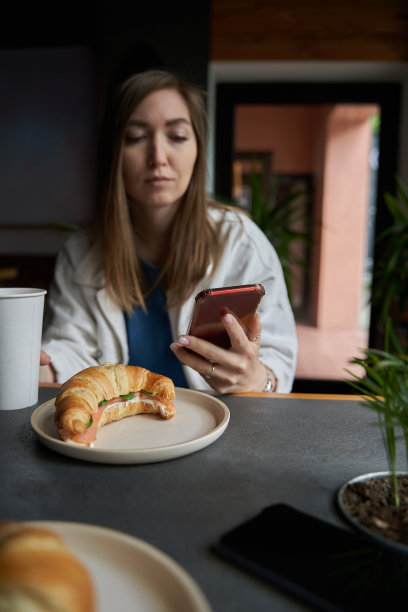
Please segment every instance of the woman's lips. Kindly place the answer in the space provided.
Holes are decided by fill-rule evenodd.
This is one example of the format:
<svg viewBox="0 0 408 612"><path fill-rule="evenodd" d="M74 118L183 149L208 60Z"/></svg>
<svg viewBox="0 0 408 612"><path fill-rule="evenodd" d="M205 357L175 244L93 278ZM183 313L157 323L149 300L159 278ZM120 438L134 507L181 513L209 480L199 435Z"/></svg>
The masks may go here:
<svg viewBox="0 0 408 612"><path fill-rule="evenodd" d="M153 177L149 179L148 178L146 182L151 185L156 186L161 186L165 185L169 183L171 179L170 179L166 177Z"/></svg>

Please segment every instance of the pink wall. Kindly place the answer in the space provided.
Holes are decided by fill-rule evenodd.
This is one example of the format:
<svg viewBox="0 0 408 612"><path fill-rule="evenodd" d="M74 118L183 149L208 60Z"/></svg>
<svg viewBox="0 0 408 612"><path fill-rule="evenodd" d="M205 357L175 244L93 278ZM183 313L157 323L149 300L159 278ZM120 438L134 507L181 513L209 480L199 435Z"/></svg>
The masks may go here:
<svg viewBox="0 0 408 612"><path fill-rule="evenodd" d="M295 174L313 174L314 158L314 153L321 111L319 106L309 106L249 105L238 105L236 109L235 118L236 122L235 139L235 151L274 151L273 171L278 173Z"/></svg>
<svg viewBox="0 0 408 612"><path fill-rule="evenodd" d="M315 188L314 209L313 213L315 222L310 287L309 322L319 328L332 329L358 329L363 292L365 255L366 251L368 222L369 168L369 154L371 143L371 131L370 118L379 111L375 106L345 105L326 106L240 105L236 109L235 150L239 152L273 152L272 171L277 173L313 175Z"/></svg>
<svg viewBox="0 0 408 612"><path fill-rule="evenodd" d="M322 218L319 273L319 290L315 316L315 323L318 328L335 329L357 328L359 324L367 240L369 193L369 157L371 142L371 128L369 118L376 112L370 106L363 109L342 105L332 109L327 118L322 193Z"/></svg>

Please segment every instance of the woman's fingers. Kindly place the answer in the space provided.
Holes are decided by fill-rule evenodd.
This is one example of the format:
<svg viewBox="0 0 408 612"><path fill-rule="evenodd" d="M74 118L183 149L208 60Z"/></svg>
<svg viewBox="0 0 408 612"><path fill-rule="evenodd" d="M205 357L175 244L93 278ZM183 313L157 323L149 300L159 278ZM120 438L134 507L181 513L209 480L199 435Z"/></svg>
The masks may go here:
<svg viewBox="0 0 408 612"><path fill-rule="evenodd" d="M250 341L254 341L260 343L261 327L260 318L258 313L256 313L251 322L248 328L247 332L247 336Z"/></svg>
<svg viewBox="0 0 408 612"><path fill-rule="evenodd" d="M246 352L249 348L252 352L253 348L248 343L248 341L259 341L261 329L261 326L258 313L254 316L249 326L247 333L245 333L241 325L235 317L230 314L226 314L223 318L223 322L230 339L232 349L241 352ZM259 342L258 343L259 348Z"/></svg>
<svg viewBox="0 0 408 612"><path fill-rule="evenodd" d="M48 365L50 362L51 361L50 357L45 351L41 350L40 355L40 365L43 366Z"/></svg>
<svg viewBox="0 0 408 612"><path fill-rule="evenodd" d="M49 383L56 382L56 373L54 369L51 364L51 359L49 355L45 351L41 350L40 352L40 356L39 381L43 383Z"/></svg>
<svg viewBox="0 0 408 612"><path fill-rule="evenodd" d="M248 338L241 325L233 315L228 313L222 318L231 342L231 348L227 351L207 341L191 336L180 336L176 342L169 346L181 362L199 372L217 392L222 393L256 390L264 385L265 369L258 359L259 341L261 325L257 314L248 329Z"/></svg>
<svg viewBox="0 0 408 612"><path fill-rule="evenodd" d="M191 367L204 376L210 373L211 367L209 364L225 360L225 349L221 349L212 343L190 336L180 336L177 342L171 344L170 347L182 363Z"/></svg>

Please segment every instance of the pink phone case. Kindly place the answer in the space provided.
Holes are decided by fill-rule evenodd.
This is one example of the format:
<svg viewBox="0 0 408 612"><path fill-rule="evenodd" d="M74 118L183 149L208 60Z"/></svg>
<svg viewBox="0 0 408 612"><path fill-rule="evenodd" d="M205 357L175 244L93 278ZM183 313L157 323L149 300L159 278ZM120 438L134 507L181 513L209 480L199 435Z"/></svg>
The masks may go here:
<svg viewBox="0 0 408 612"><path fill-rule="evenodd" d="M239 321L246 333L265 291L260 283L256 284L208 289L201 292L195 298L195 305L190 324L188 334L207 340L223 348L230 348L231 344L227 333L221 321L222 315L230 311Z"/></svg>

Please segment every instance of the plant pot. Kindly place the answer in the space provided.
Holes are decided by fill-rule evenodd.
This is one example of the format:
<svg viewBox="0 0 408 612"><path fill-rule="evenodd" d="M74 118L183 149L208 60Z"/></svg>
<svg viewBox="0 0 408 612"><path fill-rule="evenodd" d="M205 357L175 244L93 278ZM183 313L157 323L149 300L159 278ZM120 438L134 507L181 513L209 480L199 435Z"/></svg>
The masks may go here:
<svg viewBox="0 0 408 612"><path fill-rule="evenodd" d="M408 553L408 472L397 472L400 501L400 507L395 507L391 482L390 472L377 472L358 476L348 481L340 488L337 498L338 504L346 519L350 521L353 526L382 545L392 549L397 552Z"/></svg>

